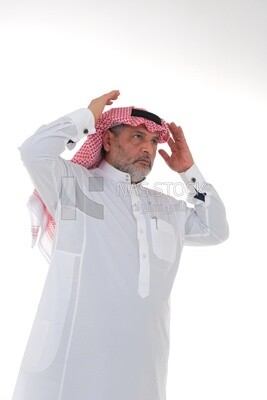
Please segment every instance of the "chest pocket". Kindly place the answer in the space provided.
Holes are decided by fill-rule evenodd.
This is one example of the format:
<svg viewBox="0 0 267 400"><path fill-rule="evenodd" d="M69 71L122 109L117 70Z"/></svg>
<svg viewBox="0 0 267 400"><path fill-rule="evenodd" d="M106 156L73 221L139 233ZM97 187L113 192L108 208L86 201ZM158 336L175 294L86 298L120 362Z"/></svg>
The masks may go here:
<svg viewBox="0 0 267 400"><path fill-rule="evenodd" d="M154 217L150 221L151 232L152 244L153 251L158 258L172 263L175 259L177 250L177 240L173 226L169 223L164 220Z"/></svg>

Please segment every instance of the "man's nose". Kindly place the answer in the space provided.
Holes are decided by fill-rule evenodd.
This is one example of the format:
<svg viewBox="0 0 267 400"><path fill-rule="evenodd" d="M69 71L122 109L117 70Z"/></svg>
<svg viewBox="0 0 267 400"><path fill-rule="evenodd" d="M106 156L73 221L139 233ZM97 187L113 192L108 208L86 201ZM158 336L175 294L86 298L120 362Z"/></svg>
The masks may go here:
<svg viewBox="0 0 267 400"><path fill-rule="evenodd" d="M149 155L153 155L153 154L155 151L153 144L150 142L145 142L144 144L143 142L142 151L144 153L148 153Z"/></svg>

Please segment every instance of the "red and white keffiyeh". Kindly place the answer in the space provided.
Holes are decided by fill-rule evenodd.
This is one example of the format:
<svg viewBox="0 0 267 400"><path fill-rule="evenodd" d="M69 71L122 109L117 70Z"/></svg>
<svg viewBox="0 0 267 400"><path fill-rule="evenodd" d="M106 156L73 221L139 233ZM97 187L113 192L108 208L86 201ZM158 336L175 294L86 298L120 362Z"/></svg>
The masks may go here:
<svg viewBox="0 0 267 400"><path fill-rule="evenodd" d="M148 131L152 132L159 132L159 143L165 143L170 138L170 132L167 123L156 115L143 109L132 107L123 107L119 108L113 108L108 111L104 112L95 125L96 132L89 135L86 141L70 161L81 165L88 169L97 168L101 163L103 158L102 147L102 143L103 133L110 128L117 125L122 124L133 126L144 124ZM41 232L38 244L42 253L50 262L55 229L55 222L37 191L35 189L27 204L30 213L32 234L32 246L33 248L37 240L40 228Z"/></svg>

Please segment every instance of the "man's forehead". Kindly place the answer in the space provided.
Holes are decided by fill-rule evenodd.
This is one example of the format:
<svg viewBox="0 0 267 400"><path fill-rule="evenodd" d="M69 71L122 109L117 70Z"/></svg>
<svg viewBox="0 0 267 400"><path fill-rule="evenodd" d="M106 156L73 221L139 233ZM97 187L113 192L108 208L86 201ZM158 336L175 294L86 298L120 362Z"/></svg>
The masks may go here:
<svg viewBox="0 0 267 400"><path fill-rule="evenodd" d="M134 132L140 132L144 133L148 135L152 135L157 137L161 134L160 133L159 131L154 132L150 132L146 127L145 124L139 124L141 125L133 126L128 125L127 127L129 131Z"/></svg>

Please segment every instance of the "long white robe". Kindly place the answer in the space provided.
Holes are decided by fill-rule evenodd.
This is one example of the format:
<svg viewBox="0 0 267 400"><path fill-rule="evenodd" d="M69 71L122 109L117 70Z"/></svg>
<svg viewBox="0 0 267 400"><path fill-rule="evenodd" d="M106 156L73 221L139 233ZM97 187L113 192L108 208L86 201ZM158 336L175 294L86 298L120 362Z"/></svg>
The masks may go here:
<svg viewBox="0 0 267 400"><path fill-rule="evenodd" d="M104 161L98 169L90 170L62 159L60 155L69 139L76 142L84 136L83 132L86 127L91 134L94 130L93 116L88 109L80 109L49 124L43 126L20 147L21 156L34 184L56 221L56 234L51 262L37 313L22 362L12 400L165 400L169 349L170 296L184 244L195 245L210 245L220 243L228 237L228 230L223 203L212 185L205 185L205 199L190 197L195 208L189 208L186 203L147 188L144 184L131 185L129 175L117 170ZM201 188L206 182L195 165L182 175L185 183L196 181ZM103 207L103 217L96 218L85 210L86 198ZM103 187L93 191L88 186L89 178L103 179ZM64 190L71 197L75 192L77 197L66 204L68 196L63 199Z"/></svg>

